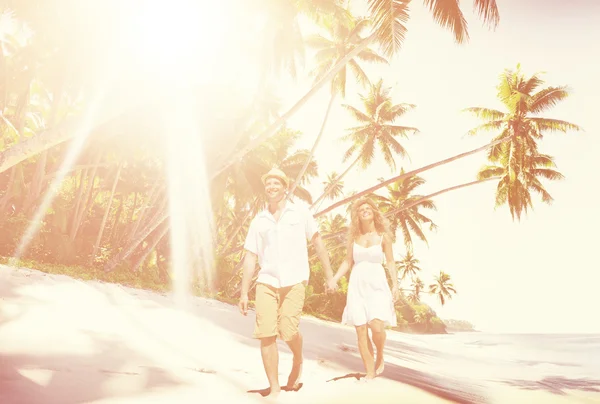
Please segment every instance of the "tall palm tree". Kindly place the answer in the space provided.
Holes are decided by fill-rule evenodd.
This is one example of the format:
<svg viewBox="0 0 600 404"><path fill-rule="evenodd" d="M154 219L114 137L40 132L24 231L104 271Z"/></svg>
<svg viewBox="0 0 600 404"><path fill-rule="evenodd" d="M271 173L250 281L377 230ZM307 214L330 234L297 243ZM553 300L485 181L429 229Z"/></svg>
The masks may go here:
<svg viewBox="0 0 600 404"><path fill-rule="evenodd" d="M317 81L326 74L337 61L342 58L361 42L361 35L371 22L365 18L356 19L349 15L326 20L323 24L329 38L322 35L313 35L306 40L307 45L315 49L316 53L315 57L317 65L311 74ZM367 86L371 84L369 79L358 61L376 63L389 63L386 59L371 49L366 48L354 58L349 60L347 64L334 77L331 81L331 90L330 100L318 135L311 150L311 158L314 153L323 135L330 112L335 100L338 95L345 99L347 83L348 67L361 86ZM299 180L304 173L302 170L295 182Z"/></svg>
<svg viewBox="0 0 600 404"><path fill-rule="evenodd" d="M397 125L394 124L396 120L415 107L411 104L393 104L389 88L383 86L383 81L379 80L376 84L370 86L369 93L361 96L364 112L350 105L343 105L359 123L360 125L349 129L349 133L342 138L352 142L344 155L344 162L354 156L354 160L341 175L337 177L338 181L344 177L358 162L363 169L370 165L376 154L377 148L391 169L396 170L394 155L406 157L407 153L403 146L398 142L397 137L407 138L409 134L419 132L416 128ZM313 206L325 197L325 192L317 200Z"/></svg>
<svg viewBox="0 0 600 404"><path fill-rule="evenodd" d="M474 135L488 131L498 132L493 141L511 136L510 143L499 143L489 149L488 159L493 162L498 162L504 153L510 153L509 170L522 164L527 153L537 153L539 140L543 139L544 135L549 132L560 132L577 131L582 130L579 126L569 122L556 119L540 117L539 114L547 111L569 96L569 89L565 86L539 88L545 84L538 74L534 74L529 78L521 72L520 63L515 70L506 69L500 77L500 81L497 86L498 96L507 112L481 107L473 107L465 109L485 122L468 133Z"/></svg>
<svg viewBox="0 0 600 404"><path fill-rule="evenodd" d="M532 205L531 191L538 193L542 201L548 204L552 203L553 199L538 178L539 177L550 180L559 180L564 178L562 174L554 169L556 166L552 157L548 155L526 153L520 165L510 165L510 144L505 144L505 150L503 149L496 164L484 166L478 173L478 179L499 178L496 194L496 207L507 204L513 219L520 219L522 212L526 213Z"/></svg>
<svg viewBox="0 0 600 404"><path fill-rule="evenodd" d="M390 213L391 217L387 216L390 224L391 229L395 237L398 228L402 231L404 242L408 250L412 249L413 243L411 233L413 233L423 242L427 243L427 239L422 229L422 225L428 223L431 231L437 227L431 219L421 213L420 209L436 210L435 203L428 199L423 199L423 195L417 195L413 194L416 188L424 184L425 180L421 177L417 176L407 177L387 186L389 197L377 196L380 207L384 213ZM407 209L401 210L403 207L407 207ZM405 172L402 168L401 173Z"/></svg>
<svg viewBox="0 0 600 404"><path fill-rule="evenodd" d="M437 295L442 306L446 303L446 301L452 298L452 294L456 294L457 293L452 283L449 275L443 271L440 271L439 275L435 276L434 283L429 285L429 293L433 295Z"/></svg>
<svg viewBox="0 0 600 404"><path fill-rule="evenodd" d="M396 264L399 274L399 282L407 278L414 279L417 274L421 269L419 266L420 261L413 255L412 251L409 250L404 257L403 256L401 261L397 261Z"/></svg>

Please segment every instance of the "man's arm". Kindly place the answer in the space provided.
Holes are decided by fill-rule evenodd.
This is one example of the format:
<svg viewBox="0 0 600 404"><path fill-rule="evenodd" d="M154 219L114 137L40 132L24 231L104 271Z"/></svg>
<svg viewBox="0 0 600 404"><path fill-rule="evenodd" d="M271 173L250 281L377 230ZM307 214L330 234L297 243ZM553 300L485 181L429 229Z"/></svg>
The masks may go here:
<svg viewBox="0 0 600 404"><path fill-rule="evenodd" d="M248 295L250 286L256 269L257 255L247 250L246 251L243 264L243 274L242 279L240 299L238 304L240 311L244 316L247 315L248 307Z"/></svg>
<svg viewBox="0 0 600 404"><path fill-rule="evenodd" d="M243 265L243 272L241 288L241 296L247 297L252 280L256 270L257 255L251 252L246 250Z"/></svg>
<svg viewBox="0 0 600 404"><path fill-rule="evenodd" d="M317 231L312 238L312 244L314 245L316 252L325 272L327 283L333 281L333 271L332 271L328 252L322 239L319 233Z"/></svg>

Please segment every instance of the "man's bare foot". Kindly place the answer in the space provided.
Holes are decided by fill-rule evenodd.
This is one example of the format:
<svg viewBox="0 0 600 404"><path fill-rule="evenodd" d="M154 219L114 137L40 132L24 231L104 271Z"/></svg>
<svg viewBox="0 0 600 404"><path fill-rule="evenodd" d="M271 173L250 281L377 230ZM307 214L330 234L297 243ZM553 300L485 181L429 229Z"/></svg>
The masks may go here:
<svg viewBox="0 0 600 404"><path fill-rule="evenodd" d="M378 355L375 362L375 374L378 376L382 374L384 370L385 364L383 357L383 355Z"/></svg>
<svg viewBox="0 0 600 404"><path fill-rule="evenodd" d="M302 360L298 361L293 361L292 369L288 378L287 388L293 390L297 389L299 386L301 381L303 364Z"/></svg>
<svg viewBox="0 0 600 404"><path fill-rule="evenodd" d="M373 380L376 376L376 374L375 373L371 374L367 373L364 378L366 382Z"/></svg>

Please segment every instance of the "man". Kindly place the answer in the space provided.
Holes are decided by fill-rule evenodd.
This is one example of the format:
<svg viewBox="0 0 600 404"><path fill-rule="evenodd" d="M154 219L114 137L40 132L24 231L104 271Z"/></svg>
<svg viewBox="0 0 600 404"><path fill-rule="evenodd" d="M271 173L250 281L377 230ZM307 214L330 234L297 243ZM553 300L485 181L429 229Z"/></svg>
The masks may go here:
<svg viewBox="0 0 600 404"><path fill-rule="evenodd" d="M262 211L252 220L244 246L245 252L241 293L239 308L243 315L247 315L248 307L248 294L258 258L260 270L257 280L255 301L256 317L254 337L260 339L262 360L269 383L271 396L276 396L281 390L278 378L278 365L279 359L276 341L278 336L286 342L293 354L293 366L287 382L287 389L295 389L299 388L303 360L302 347L302 338L298 327L304 303L306 286L308 282L310 272L308 258L308 239L314 245L326 275L328 291L336 288L327 251L318 231L317 224L308 208L296 205L286 200L286 194L289 184L287 176L280 169L274 168L262 177L268 204L268 208Z"/></svg>

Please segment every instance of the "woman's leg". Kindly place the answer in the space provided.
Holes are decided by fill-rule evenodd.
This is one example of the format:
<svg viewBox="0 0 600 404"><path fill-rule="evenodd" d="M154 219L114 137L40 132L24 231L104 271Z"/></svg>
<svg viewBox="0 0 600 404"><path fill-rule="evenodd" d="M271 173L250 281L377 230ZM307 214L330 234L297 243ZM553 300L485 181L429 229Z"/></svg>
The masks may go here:
<svg viewBox="0 0 600 404"><path fill-rule="evenodd" d="M367 325L356 326L359 351L365 367L367 379L373 379L375 376L375 369L374 364L373 349L371 345L370 350L371 341L368 334L368 329Z"/></svg>
<svg viewBox="0 0 600 404"><path fill-rule="evenodd" d="M384 358L383 354L386 337L386 333L384 324L383 320L375 319L368 324L371 329L376 350L375 369L376 374L378 375L382 373L384 369Z"/></svg>

